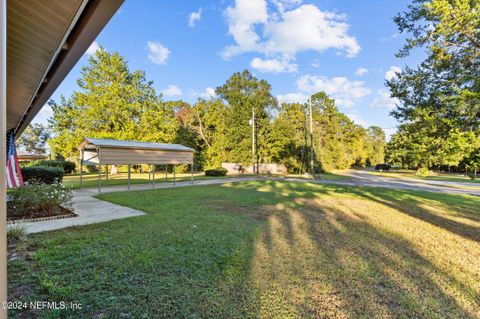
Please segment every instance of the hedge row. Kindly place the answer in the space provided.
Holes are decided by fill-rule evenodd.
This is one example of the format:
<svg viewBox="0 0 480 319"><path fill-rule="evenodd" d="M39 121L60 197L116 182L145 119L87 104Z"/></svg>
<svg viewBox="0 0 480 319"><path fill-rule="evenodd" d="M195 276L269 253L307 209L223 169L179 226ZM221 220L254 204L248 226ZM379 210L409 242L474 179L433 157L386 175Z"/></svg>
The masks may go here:
<svg viewBox="0 0 480 319"><path fill-rule="evenodd" d="M375 166L375 170L388 171L391 169L391 165L389 164L383 163L385 164L378 164Z"/></svg>
<svg viewBox="0 0 480 319"><path fill-rule="evenodd" d="M52 167L61 168L64 172L64 173L68 174L72 173L75 169L76 165L74 162L59 160L40 160L42 161L37 161L33 162L31 166L34 167Z"/></svg>
<svg viewBox="0 0 480 319"><path fill-rule="evenodd" d="M228 170L222 167L218 167L218 168L209 169L205 170L205 175L208 176L226 176L228 171Z"/></svg>
<svg viewBox="0 0 480 319"><path fill-rule="evenodd" d="M44 166L33 166L31 167L22 167L21 171L24 182L33 183L37 183L52 184L55 182L60 182L63 180L64 172L63 168Z"/></svg>

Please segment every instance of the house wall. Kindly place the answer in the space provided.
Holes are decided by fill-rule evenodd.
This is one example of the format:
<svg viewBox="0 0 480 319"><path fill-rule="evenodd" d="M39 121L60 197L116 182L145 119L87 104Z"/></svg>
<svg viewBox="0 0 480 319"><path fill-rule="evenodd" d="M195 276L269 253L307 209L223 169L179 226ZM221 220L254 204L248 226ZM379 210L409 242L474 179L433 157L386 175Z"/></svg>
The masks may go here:
<svg viewBox="0 0 480 319"><path fill-rule="evenodd" d="M140 149L113 148L100 148L100 158L101 164L153 164L191 164L193 160L193 152L175 151L144 150Z"/></svg>
<svg viewBox="0 0 480 319"><path fill-rule="evenodd" d="M0 305L7 300L7 248L6 207L6 192L5 188L6 174L6 164L5 166L6 153L6 77L6 0L0 0L0 137L0 157L3 162L0 168L0 253ZM0 306L0 319L7 319L7 308Z"/></svg>

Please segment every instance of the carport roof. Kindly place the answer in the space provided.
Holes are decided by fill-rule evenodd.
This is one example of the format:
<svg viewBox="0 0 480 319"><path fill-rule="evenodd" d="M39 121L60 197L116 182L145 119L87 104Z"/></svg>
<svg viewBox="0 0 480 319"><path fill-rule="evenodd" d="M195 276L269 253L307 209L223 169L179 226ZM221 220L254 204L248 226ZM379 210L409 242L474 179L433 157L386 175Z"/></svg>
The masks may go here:
<svg viewBox="0 0 480 319"><path fill-rule="evenodd" d="M179 144L170 144L160 143L144 142L124 140L105 139L99 138L87 138L80 144L79 149L86 148L89 144L97 147L118 148L141 149L161 150L170 151L176 151L193 152L193 149Z"/></svg>

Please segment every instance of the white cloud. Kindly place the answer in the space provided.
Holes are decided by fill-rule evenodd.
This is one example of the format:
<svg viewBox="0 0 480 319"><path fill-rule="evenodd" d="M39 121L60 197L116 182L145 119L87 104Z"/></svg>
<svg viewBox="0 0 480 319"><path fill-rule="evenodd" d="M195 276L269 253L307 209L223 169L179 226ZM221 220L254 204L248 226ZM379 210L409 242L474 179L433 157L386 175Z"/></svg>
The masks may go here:
<svg viewBox="0 0 480 319"><path fill-rule="evenodd" d="M401 36L401 34L397 32L387 37L381 38L380 42L387 42L391 40Z"/></svg>
<svg viewBox="0 0 480 319"><path fill-rule="evenodd" d="M171 53L169 49L161 44L157 42L148 41L147 43L149 52L148 57L153 63L157 64L162 65L166 64L170 54Z"/></svg>
<svg viewBox="0 0 480 319"><path fill-rule="evenodd" d="M302 2L302 0L272 0L272 3L275 5L279 12L284 12L285 10L295 6L296 5L300 5Z"/></svg>
<svg viewBox="0 0 480 319"><path fill-rule="evenodd" d="M344 22L345 16L333 13L321 11L318 7L310 4L306 4L282 14L282 18L278 21L270 23L265 26L265 34L268 39L265 44L265 48L266 52L290 55L294 55L298 52L310 50L321 52L331 48L346 52L346 56L353 57L359 53L360 47L355 38L347 35L349 25Z"/></svg>
<svg viewBox="0 0 480 319"><path fill-rule="evenodd" d="M90 56L95 54L98 49L99 51L101 47L100 46L95 40L89 47L86 52L86 54L90 55Z"/></svg>
<svg viewBox="0 0 480 319"><path fill-rule="evenodd" d="M199 94L193 94L201 98L208 99L216 98L217 96L215 92L215 89L211 87L207 87L204 92L203 92Z"/></svg>
<svg viewBox="0 0 480 319"><path fill-rule="evenodd" d="M352 81L344 77L337 77L329 78L322 76L304 75L297 80L297 86L300 91L311 93L315 93L321 91L323 91L336 100L336 104L340 106L349 107L354 106L354 101L362 98L370 94L371 92L365 85L364 81Z"/></svg>
<svg viewBox="0 0 480 319"><path fill-rule="evenodd" d="M298 92L296 93L288 93L284 95L278 95L277 98L281 103L305 103L308 101L309 95L304 93Z"/></svg>
<svg viewBox="0 0 480 319"><path fill-rule="evenodd" d="M377 91L377 97L372 101L373 102L369 105L374 108L385 108L390 110L394 108L399 103L398 99L394 98L391 97L389 92L385 90L382 89Z"/></svg>
<svg viewBox="0 0 480 319"><path fill-rule="evenodd" d="M250 63L251 67L258 70L263 73L273 73L292 72L296 72L298 68L298 65L290 63L288 59L281 59L283 60L275 59L263 59L256 57Z"/></svg>
<svg viewBox="0 0 480 319"><path fill-rule="evenodd" d="M390 81L391 80L395 77L396 77L396 74L401 72L403 70L400 67L396 66L391 66L389 70L385 73L385 79Z"/></svg>
<svg viewBox="0 0 480 319"><path fill-rule="evenodd" d="M393 135L397 132L397 128L396 127L394 128L385 128L383 129L385 133L387 143L388 142L391 140L392 135Z"/></svg>
<svg viewBox="0 0 480 319"><path fill-rule="evenodd" d="M162 94L165 96L170 97L177 97L182 95L182 90L176 85L169 85L166 89L162 90Z"/></svg>
<svg viewBox="0 0 480 319"><path fill-rule="evenodd" d="M357 114L355 113L350 113L345 115L349 118L356 124L360 125L365 128L367 128L371 125Z"/></svg>
<svg viewBox="0 0 480 319"><path fill-rule="evenodd" d="M267 4L266 0L235 0L235 7L228 7L225 11L229 27L229 33L234 39L237 44L236 46L229 46L224 49L223 56L226 59L243 52L251 51L255 51L259 49L258 42L260 38L255 31L254 26L261 23L266 23L268 19L267 8Z"/></svg>
<svg viewBox="0 0 480 319"><path fill-rule="evenodd" d="M349 57L355 56L360 52L360 47L355 37L348 35L349 26L345 21L345 15L324 11L311 4L303 4L298 0L281 0L273 1L277 10L272 12L268 13L266 0L235 0L235 7L228 7L225 12L230 32L236 44L228 46L222 52L223 58L228 59L245 52L260 52L271 58L294 59L297 53L310 50L322 52L328 49L335 49Z"/></svg>
<svg viewBox="0 0 480 319"><path fill-rule="evenodd" d="M190 13L188 21L189 28L190 27L192 28L195 27L196 23L201 20L202 12L202 8L200 7L197 11Z"/></svg>
<svg viewBox="0 0 480 319"><path fill-rule="evenodd" d="M354 106L355 102L371 93L370 89L368 89L363 81L352 81L345 77L337 77L329 78L322 76L304 75L297 79L297 92L289 93L282 95L278 95L277 98L282 102L303 102L307 101L310 95L318 92L323 91L332 98L334 98L337 105L346 108L350 108Z"/></svg>
<svg viewBox="0 0 480 319"><path fill-rule="evenodd" d="M356 70L355 75L358 76L362 76L368 73L368 69L366 68L360 67Z"/></svg>

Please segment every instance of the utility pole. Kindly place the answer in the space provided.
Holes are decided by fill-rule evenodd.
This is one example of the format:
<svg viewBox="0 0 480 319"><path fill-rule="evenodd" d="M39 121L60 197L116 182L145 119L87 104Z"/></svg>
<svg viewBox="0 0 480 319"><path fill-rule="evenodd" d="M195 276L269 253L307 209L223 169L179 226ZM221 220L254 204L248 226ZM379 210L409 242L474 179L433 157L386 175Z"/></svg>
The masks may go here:
<svg viewBox="0 0 480 319"><path fill-rule="evenodd" d="M254 174L256 173L255 164L255 112L253 107L252 109L252 117L251 121L252 131L252 169ZM258 168L257 171L258 173Z"/></svg>
<svg viewBox="0 0 480 319"><path fill-rule="evenodd" d="M314 163L313 144L313 120L312 109L312 105L311 96L308 101L309 106L309 110L310 128L310 173L313 177L314 169Z"/></svg>

